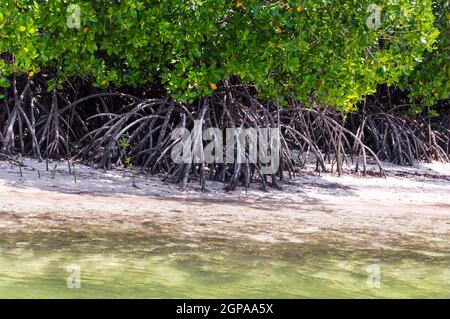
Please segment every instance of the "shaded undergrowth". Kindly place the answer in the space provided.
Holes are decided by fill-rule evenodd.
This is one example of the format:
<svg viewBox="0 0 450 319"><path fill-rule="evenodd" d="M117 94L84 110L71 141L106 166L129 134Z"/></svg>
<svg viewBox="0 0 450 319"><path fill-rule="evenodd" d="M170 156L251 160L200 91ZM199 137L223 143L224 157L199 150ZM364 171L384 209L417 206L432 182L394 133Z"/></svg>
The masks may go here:
<svg viewBox="0 0 450 319"><path fill-rule="evenodd" d="M44 80L22 77L11 79L12 86L4 92L5 97L0 108L0 145L3 158L10 159L17 154L34 157L40 160L52 158L72 158L107 169L120 165L134 165L155 174L163 173L168 181L186 186L189 179L197 178L205 190L207 180L226 182L226 189L231 190L240 185L248 187L252 181L259 181L264 189L269 185L278 187L278 182L286 176L294 176L311 158L315 159L317 172L326 171L327 167L341 175L345 164L354 166L354 170L366 174L368 161L378 164L380 176L384 175L380 159L403 165L412 165L415 161L449 160L450 146L450 119L448 100L436 106L440 114L435 116L427 109L417 112L411 112L411 105L403 101L400 93L386 94L381 91L368 98L358 111L343 114L325 106L307 107L299 103L293 97L282 108L274 101L261 101L253 88L241 85L238 81L227 81L211 96L190 104L178 104L157 84L139 90L125 89L118 91L99 92L94 90L90 84L79 79L68 81L62 89L47 92ZM249 161L249 148L245 150L244 159L242 163L222 163L208 164L203 160L186 163L175 163L170 156L173 148L178 141L171 138L172 132L179 127L193 130L195 121L200 121L202 130L209 128L218 128L224 132L228 128L280 128L280 167L277 173L270 176L261 173L262 163ZM205 142L199 154L204 154Z"/></svg>

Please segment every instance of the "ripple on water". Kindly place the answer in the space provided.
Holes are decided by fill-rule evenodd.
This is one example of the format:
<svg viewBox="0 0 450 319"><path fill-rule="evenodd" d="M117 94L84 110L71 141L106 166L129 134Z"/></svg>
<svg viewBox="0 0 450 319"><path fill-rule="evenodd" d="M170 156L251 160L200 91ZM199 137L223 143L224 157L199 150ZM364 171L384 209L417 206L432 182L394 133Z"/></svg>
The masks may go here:
<svg viewBox="0 0 450 319"><path fill-rule="evenodd" d="M269 238L264 235L243 239L204 237L179 237L171 235L152 234L94 233L66 232L63 237L52 233L16 234L0 236L0 297L58 297L62 298L85 297L103 298L128 297L146 298L163 297L172 298L176 297L271 298L295 298L322 297L326 298L355 297L432 297L445 298L450 296L449 254L442 249L425 247L422 242L410 242L405 246L392 242L386 243L384 247L366 247L352 245L343 238L314 237L303 242L293 242L281 241L274 237ZM67 289L66 278L70 273L66 267L73 264L81 266L81 289ZM368 265L379 265L381 273L381 287L377 289L368 289Z"/></svg>

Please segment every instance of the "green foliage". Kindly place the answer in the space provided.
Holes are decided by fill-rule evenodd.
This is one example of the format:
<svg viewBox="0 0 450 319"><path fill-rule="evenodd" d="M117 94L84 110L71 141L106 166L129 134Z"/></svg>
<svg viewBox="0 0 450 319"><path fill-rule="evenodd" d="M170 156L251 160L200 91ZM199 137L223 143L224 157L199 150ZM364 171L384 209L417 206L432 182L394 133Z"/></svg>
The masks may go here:
<svg viewBox="0 0 450 319"><path fill-rule="evenodd" d="M245 84L254 85L263 97L284 99L292 95L304 103L328 104L344 110L349 110L366 95L374 92L378 84L399 85L412 91L414 97L423 97L427 103L434 98L448 98L448 2L441 0L435 5L445 7L446 12L433 6L433 0L412 1L408 0L285 1L165 0L49 0L45 1L17 0L2 0L0 7L0 74L0 86L9 86L5 78L15 74L27 74L31 77L46 70L49 90L59 89L65 80L74 76L94 79L94 85L100 88L129 85L137 87L160 79L173 97L182 102L191 101L220 89L220 82L237 75ZM381 27L373 30L365 24L370 14L367 9L373 2L381 7ZM73 3L80 7L79 28L76 19Z"/></svg>
<svg viewBox="0 0 450 319"><path fill-rule="evenodd" d="M124 137L119 140L119 147L123 155L124 159L124 166L127 167L131 167L132 165L132 158L128 153L130 145L129 143L129 139L125 137Z"/></svg>
<svg viewBox="0 0 450 319"><path fill-rule="evenodd" d="M129 146L129 142L128 138L124 138L126 137L119 139L119 146L122 152L126 152L128 150Z"/></svg>
<svg viewBox="0 0 450 319"><path fill-rule="evenodd" d="M423 57L420 62L410 74L404 78L400 85L411 93L411 97L421 99L423 104L428 105L432 105L439 100L449 99L450 91L450 12L450 2L446 1L434 1L433 8L435 16L435 27L440 33L433 47L424 52Z"/></svg>

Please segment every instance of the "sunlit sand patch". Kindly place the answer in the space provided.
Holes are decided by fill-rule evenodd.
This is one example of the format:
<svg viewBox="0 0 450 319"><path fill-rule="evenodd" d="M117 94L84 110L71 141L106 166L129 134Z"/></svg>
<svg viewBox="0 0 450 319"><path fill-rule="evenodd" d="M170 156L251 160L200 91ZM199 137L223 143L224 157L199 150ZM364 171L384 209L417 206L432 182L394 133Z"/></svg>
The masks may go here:
<svg viewBox="0 0 450 319"><path fill-rule="evenodd" d="M423 176L414 179L402 168L388 167L388 179L325 175L319 177L308 173L291 182L283 191L274 190L266 194L252 188L247 195L243 189L228 193L223 192L219 183L211 184L209 193L188 190L183 192L152 177L136 177L140 189L133 188L126 172L103 172L79 165L80 179L76 185L69 174L60 173L53 185L44 172L41 179L30 169L44 164L26 159L29 170L24 168L24 179L19 181L17 172L8 163L0 162L0 275L0 295L10 297L153 297L335 297L445 297L449 295L450 223L448 184ZM83 281L81 291L67 289L65 281L69 264L80 264ZM382 287L377 290L366 288L367 268L371 264L379 264L382 271ZM445 177L448 166L437 167ZM398 169L404 175L396 176Z"/></svg>

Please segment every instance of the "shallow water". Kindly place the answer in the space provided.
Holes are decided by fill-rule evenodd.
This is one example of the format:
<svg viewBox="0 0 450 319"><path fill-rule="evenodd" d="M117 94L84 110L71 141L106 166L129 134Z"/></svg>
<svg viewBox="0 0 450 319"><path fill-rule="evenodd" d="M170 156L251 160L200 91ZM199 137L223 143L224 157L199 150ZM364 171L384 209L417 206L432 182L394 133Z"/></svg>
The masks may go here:
<svg viewBox="0 0 450 319"><path fill-rule="evenodd" d="M409 298L450 298L450 280L449 253L444 251L425 251L424 247L366 249L360 246L333 240L325 236L301 243L272 243L238 239L195 236L189 239L169 234L139 234L63 231L0 234L0 297L5 298L170 298L305 298L316 297L327 298L390 297ZM376 264L381 269L380 288L369 288L367 282L369 274L366 267ZM80 266L80 288L68 289L67 282L71 265Z"/></svg>

